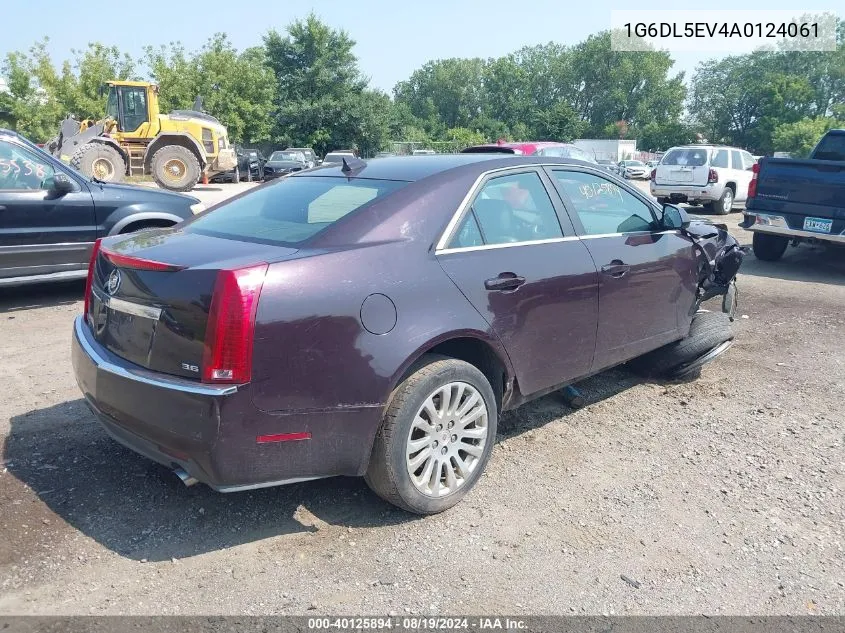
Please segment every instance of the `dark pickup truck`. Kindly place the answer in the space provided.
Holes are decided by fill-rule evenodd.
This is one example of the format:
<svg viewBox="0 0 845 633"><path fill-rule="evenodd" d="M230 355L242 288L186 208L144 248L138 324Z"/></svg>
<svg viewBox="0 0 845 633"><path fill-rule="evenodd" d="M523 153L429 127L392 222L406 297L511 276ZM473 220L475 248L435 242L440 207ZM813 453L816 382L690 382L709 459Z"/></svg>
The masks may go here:
<svg viewBox="0 0 845 633"><path fill-rule="evenodd" d="M750 184L744 219L740 226L753 232L753 250L756 258L767 261L776 261L782 256L790 243L811 242L845 245L845 129L827 131L807 159L763 158L753 167L754 177Z"/></svg>

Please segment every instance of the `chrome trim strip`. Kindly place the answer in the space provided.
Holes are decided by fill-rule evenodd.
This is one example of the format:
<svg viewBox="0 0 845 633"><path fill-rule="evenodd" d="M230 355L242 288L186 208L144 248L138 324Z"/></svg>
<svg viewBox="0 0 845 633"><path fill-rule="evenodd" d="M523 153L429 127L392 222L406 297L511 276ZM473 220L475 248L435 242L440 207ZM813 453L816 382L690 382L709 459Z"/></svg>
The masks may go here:
<svg viewBox="0 0 845 633"><path fill-rule="evenodd" d="M316 480L325 478L328 476L314 476L310 477L305 477L266 482L253 484L248 484L225 486L210 486L216 491L222 493L226 493L246 491L282 485L298 483Z"/></svg>
<svg viewBox="0 0 845 633"><path fill-rule="evenodd" d="M581 238L577 236L565 236L565 237L534 240L519 242L513 242L454 248L449 248L437 251L436 252L437 255L444 255L456 253L461 253L515 247L547 244L571 241L577 241Z"/></svg>
<svg viewBox="0 0 845 633"><path fill-rule="evenodd" d="M164 378L148 376L146 370L132 370L112 363L99 353L91 344L85 331L86 325L83 316L77 316L74 321L74 331L75 339L89 358L98 369L131 381L140 383L159 388L172 390L195 395L212 396L227 396L235 393L239 390L239 385L219 385L221 386L196 384L176 378Z"/></svg>
<svg viewBox="0 0 845 633"><path fill-rule="evenodd" d="M622 232L603 234L594 234L581 236L581 239L594 239L626 236L635 235L654 235L677 234L679 230L677 229L668 229L670 230L658 231L640 231Z"/></svg>
<svg viewBox="0 0 845 633"><path fill-rule="evenodd" d="M105 306L113 310L132 315L154 320L159 320L163 309L144 305L109 296L96 292L97 296Z"/></svg>

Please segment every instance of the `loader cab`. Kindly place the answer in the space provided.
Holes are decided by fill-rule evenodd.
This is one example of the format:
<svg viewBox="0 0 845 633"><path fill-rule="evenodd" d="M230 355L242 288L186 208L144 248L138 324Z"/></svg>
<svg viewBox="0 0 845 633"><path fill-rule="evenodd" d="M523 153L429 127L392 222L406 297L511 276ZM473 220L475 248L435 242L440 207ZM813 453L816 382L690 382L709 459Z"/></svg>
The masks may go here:
<svg viewBox="0 0 845 633"><path fill-rule="evenodd" d="M106 116L117 122L117 129L125 135L136 138L144 138L155 131L149 129L150 123L158 113L151 111L154 99L154 89L152 85L140 82L119 83L107 84L108 95L106 109Z"/></svg>

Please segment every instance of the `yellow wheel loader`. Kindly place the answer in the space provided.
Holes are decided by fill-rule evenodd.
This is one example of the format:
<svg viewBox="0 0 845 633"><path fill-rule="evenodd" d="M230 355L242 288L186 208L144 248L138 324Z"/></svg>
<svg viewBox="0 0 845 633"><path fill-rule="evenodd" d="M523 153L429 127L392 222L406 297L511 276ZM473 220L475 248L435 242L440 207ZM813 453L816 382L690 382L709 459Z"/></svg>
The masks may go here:
<svg viewBox="0 0 845 633"><path fill-rule="evenodd" d="M78 121L71 117L64 119L58 136L44 146L46 150L85 175L103 181L120 182L127 176L151 174L159 186L174 191L188 191L194 187L204 173L209 176L234 169L238 162L234 149L230 147L226 128L215 118L200 111L201 106L195 104L196 110L180 110L165 114L160 114L157 85L144 82L113 81L103 86L108 92L106 117L99 121L88 120Z"/></svg>

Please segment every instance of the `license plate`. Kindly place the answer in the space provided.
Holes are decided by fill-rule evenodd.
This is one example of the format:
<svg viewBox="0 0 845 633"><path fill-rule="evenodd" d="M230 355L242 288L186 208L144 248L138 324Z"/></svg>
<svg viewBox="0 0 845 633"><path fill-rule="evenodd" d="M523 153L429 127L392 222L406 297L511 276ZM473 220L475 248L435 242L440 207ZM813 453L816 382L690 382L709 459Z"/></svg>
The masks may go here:
<svg viewBox="0 0 845 633"><path fill-rule="evenodd" d="M691 171L672 171L673 178L677 181L682 182L688 182L692 181L693 175Z"/></svg>
<svg viewBox="0 0 845 633"><path fill-rule="evenodd" d="M804 230L821 233L830 233L832 229L832 225L833 221L830 219L823 219L809 217L805 218L803 226Z"/></svg>

